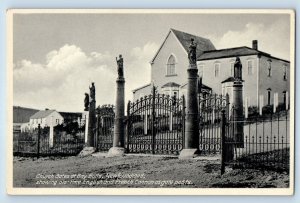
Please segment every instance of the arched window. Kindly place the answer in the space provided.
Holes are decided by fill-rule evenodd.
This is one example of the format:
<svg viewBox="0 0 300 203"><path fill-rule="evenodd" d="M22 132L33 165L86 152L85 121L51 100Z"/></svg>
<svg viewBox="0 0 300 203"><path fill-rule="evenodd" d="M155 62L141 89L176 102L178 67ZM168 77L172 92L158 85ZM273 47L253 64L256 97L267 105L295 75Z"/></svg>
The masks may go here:
<svg viewBox="0 0 300 203"><path fill-rule="evenodd" d="M167 75L174 75L176 74L176 70L175 66L176 64L176 60L174 56L175 55L170 55L170 56L167 62Z"/></svg>

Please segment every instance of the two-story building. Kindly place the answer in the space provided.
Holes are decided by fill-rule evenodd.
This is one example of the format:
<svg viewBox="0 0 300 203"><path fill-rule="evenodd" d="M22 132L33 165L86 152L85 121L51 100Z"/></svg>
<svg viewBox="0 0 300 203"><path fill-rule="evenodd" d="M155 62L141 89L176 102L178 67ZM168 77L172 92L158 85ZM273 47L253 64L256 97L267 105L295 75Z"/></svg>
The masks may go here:
<svg viewBox="0 0 300 203"><path fill-rule="evenodd" d="M242 75L244 82L244 100L248 106L265 106L274 102L274 96L278 101L278 103L285 103L288 99L289 95L289 78L290 62L286 60L275 57L267 53L258 50L258 44L257 40L253 40L253 44L252 48L246 46L217 50L210 40L202 37L197 36L177 30L170 29L165 39L157 52L151 61L151 80L154 85L157 86L160 93L168 94L172 96L176 95L180 96L186 94L187 73L187 69L189 65L188 56L188 48L192 37L197 44L197 61L198 73L202 80L202 91L206 91L211 93L224 94L228 93L232 85L233 67L236 57L240 57L242 65ZM152 84L147 84L142 87L133 90L134 100L151 93Z"/></svg>

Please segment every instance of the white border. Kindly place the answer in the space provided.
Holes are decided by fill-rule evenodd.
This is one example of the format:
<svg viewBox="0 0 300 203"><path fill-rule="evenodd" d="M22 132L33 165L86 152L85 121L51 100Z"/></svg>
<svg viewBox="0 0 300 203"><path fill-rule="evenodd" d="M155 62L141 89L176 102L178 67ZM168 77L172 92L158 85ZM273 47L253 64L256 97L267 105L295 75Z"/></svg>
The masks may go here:
<svg viewBox="0 0 300 203"><path fill-rule="evenodd" d="M7 102L8 106L7 111L7 133L8 137L7 148L7 193L17 195L292 195L294 191L294 134L295 130L294 126L295 94L294 90L295 80L295 14L294 10L288 9L12 9L7 11L7 85ZM210 188L206 189L198 188L116 188L13 188L13 163L12 148L13 144L12 137L13 121L12 117L13 95L13 32L13 14L20 14L22 13L26 14L31 13L83 13L97 13L142 14L149 13L153 14L157 13L176 14L230 14L247 14L251 13L258 14L290 14L290 31L291 35L290 58L290 121L290 179L290 188L277 188L273 189L267 188L256 188L252 189L244 188Z"/></svg>

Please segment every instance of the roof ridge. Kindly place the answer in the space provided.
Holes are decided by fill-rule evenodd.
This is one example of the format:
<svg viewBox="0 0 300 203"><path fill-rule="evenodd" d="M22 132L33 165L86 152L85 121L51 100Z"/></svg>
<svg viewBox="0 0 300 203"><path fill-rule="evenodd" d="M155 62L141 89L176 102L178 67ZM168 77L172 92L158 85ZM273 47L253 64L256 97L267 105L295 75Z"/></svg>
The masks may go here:
<svg viewBox="0 0 300 203"><path fill-rule="evenodd" d="M191 35L195 37L204 39L210 41L208 38L206 38L199 36L195 34L193 34L179 30L172 28L170 28L171 31L180 32L186 34Z"/></svg>
<svg viewBox="0 0 300 203"><path fill-rule="evenodd" d="M245 48L253 49L246 46L238 46L240 47L235 47L220 49L212 50L204 51L204 53L216 52L221 51L234 49ZM257 49L256 51L258 51Z"/></svg>
<svg viewBox="0 0 300 203"><path fill-rule="evenodd" d="M30 118L41 118L47 116L52 113L56 111L57 110L51 109L53 110L40 110L31 116Z"/></svg>

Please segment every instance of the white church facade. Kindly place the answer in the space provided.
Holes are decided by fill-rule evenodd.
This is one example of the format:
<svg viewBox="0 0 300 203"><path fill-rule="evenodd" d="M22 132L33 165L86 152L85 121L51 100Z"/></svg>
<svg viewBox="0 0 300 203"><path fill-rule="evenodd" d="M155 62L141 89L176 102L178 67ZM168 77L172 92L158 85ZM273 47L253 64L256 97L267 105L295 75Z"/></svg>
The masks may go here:
<svg viewBox="0 0 300 203"><path fill-rule="evenodd" d="M265 52L259 51L257 40L253 40L251 48L246 46L217 50L209 39L204 38L180 31L172 29L170 29L165 39L157 52L151 61L151 78L152 84L146 84L133 90L134 100L151 93L152 85L153 84L158 87L158 92L174 96L180 96L186 94L188 59L188 47L192 37L197 44L197 64L199 77L202 77L202 91L206 91L210 93L225 94L229 91L232 83L233 71L233 64L238 56L242 64L242 72L244 101L249 106L259 106L272 105L275 100L276 105L288 102L289 94L289 82L290 62L286 60L275 57Z"/></svg>

